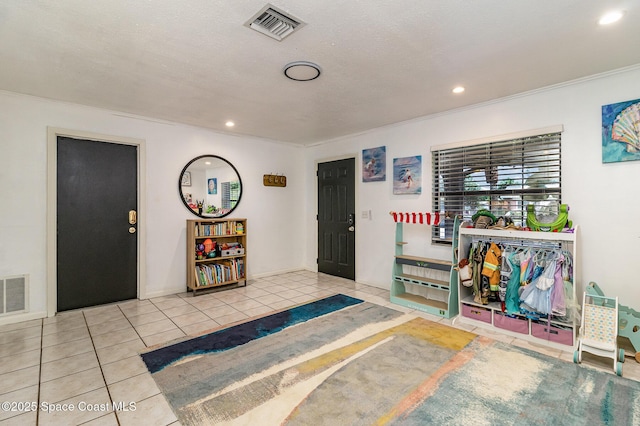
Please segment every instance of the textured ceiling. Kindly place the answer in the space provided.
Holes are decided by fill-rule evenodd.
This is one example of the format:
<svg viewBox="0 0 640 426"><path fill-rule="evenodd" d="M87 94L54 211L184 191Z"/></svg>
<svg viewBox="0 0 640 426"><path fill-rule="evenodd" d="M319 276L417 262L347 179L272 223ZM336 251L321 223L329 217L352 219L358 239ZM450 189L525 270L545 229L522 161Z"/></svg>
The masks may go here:
<svg viewBox="0 0 640 426"><path fill-rule="evenodd" d="M307 25L280 43L246 27L245 22L268 3L254 0L146 0L3 0L0 4L0 89L230 132L301 144L327 140L402 121L488 101L640 63L640 2L597 0L373 0L369 1L305 0L274 0L270 3L304 21ZM324 73L312 82L290 81L281 72L286 64L299 59L319 63ZM622 21L606 28L596 25L601 14L616 7L627 10ZM468 89L461 95L452 95L451 89L460 83ZM231 132L223 125L229 118L237 123Z"/></svg>

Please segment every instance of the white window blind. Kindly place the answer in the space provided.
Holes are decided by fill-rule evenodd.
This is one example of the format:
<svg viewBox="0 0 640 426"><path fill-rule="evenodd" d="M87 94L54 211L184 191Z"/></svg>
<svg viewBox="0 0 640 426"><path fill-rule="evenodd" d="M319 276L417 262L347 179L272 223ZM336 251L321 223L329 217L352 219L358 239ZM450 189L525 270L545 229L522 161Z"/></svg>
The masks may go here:
<svg viewBox="0 0 640 426"><path fill-rule="evenodd" d="M224 182L221 184L222 198L222 209L233 209L239 200L240 192L240 183L238 180L233 182Z"/></svg>
<svg viewBox="0 0 640 426"><path fill-rule="evenodd" d="M432 150L433 190L433 210L452 218L457 215L469 221L478 210L487 209L497 217L502 216L511 218L517 226L526 226L526 206L531 203L535 203L537 211L547 208L554 210L561 201L561 132L553 132L544 134L466 146L438 149ZM442 222L440 227L433 227L432 241L438 243L451 243L453 219L449 219Z"/></svg>

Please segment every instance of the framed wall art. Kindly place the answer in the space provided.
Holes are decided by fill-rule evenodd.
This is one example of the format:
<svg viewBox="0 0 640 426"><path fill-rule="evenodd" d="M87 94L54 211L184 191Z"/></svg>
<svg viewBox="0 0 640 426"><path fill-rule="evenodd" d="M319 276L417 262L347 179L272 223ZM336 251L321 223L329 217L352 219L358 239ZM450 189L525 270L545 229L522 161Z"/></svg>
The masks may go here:
<svg viewBox="0 0 640 426"><path fill-rule="evenodd" d="M422 162L421 156L411 156L413 157L395 158L393 161L393 194L421 194L421 188Z"/></svg>
<svg viewBox="0 0 640 426"><path fill-rule="evenodd" d="M208 194L217 194L217 178L209 178L207 181L207 188Z"/></svg>
<svg viewBox="0 0 640 426"><path fill-rule="evenodd" d="M602 107L602 162L607 163L640 160L640 99L633 100L606 105Z"/></svg>
<svg viewBox="0 0 640 426"><path fill-rule="evenodd" d="M181 183L182 186L191 186L191 174L189 171L185 171L182 176Z"/></svg>
<svg viewBox="0 0 640 426"><path fill-rule="evenodd" d="M384 146L375 148L365 149L362 152L362 181L365 182L386 181L386 147Z"/></svg>

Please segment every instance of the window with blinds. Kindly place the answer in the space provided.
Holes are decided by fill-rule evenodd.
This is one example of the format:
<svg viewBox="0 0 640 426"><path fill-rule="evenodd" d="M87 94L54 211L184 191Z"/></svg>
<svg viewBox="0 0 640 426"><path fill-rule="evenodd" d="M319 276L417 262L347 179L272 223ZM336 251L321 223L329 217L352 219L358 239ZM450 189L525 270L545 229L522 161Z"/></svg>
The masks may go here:
<svg viewBox="0 0 640 426"><path fill-rule="evenodd" d="M240 194L240 181L235 181L233 182L225 182L221 183L221 187L222 195L221 193L222 201L222 209L233 209L239 200Z"/></svg>
<svg viewBox="0 0 640 426"><path fill-rule="evenodd" d="M468 222L478 210L487 209L497 217L501 216L511 218L516 226L526 226L526 206L531 203L535 204L537 213L552 214L561 201L561 133L553 133L467 146L441 149L432 151L433 188L433 210L452 218L458 215ZM446 219L439 227L433 226L432 241L436 243L451 243L453 219Z"/></svg>

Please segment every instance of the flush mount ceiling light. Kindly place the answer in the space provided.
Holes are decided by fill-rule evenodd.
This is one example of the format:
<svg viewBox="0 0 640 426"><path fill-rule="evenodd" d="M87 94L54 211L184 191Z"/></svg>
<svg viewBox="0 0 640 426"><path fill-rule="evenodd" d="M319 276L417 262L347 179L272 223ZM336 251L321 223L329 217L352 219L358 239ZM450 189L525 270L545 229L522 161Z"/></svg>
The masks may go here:
<svg viewBox="0 0 640 426"><path fill-rule="evenodd" d="M598 22L601 25L607 25L618 21L623 17L624 13L623 11L612 11L602 16Z"/></svg>
<svg viewBox="0 0 640 426"><path fill-rule="evenodd" d="M293 80L298 81L308 81L313 80L319 77L321 73L320 67L316 64L310 62L304 61L296 61L288 64L284 67L283 71L286 77Z"/></svg>
<svg viewBox="0 0 640 426"><path fill-rule="evenodd" d="M458 86L451 90L455 94L459 94L464 92L465 90L465 88L461 86Z"/></svg>
<svg viewBox="0 0 640 426"><path fill-rule="evenodd" d="M234 127L235 125L236 124L232 121L228 121L224 124L228 127Z"/></svg>

